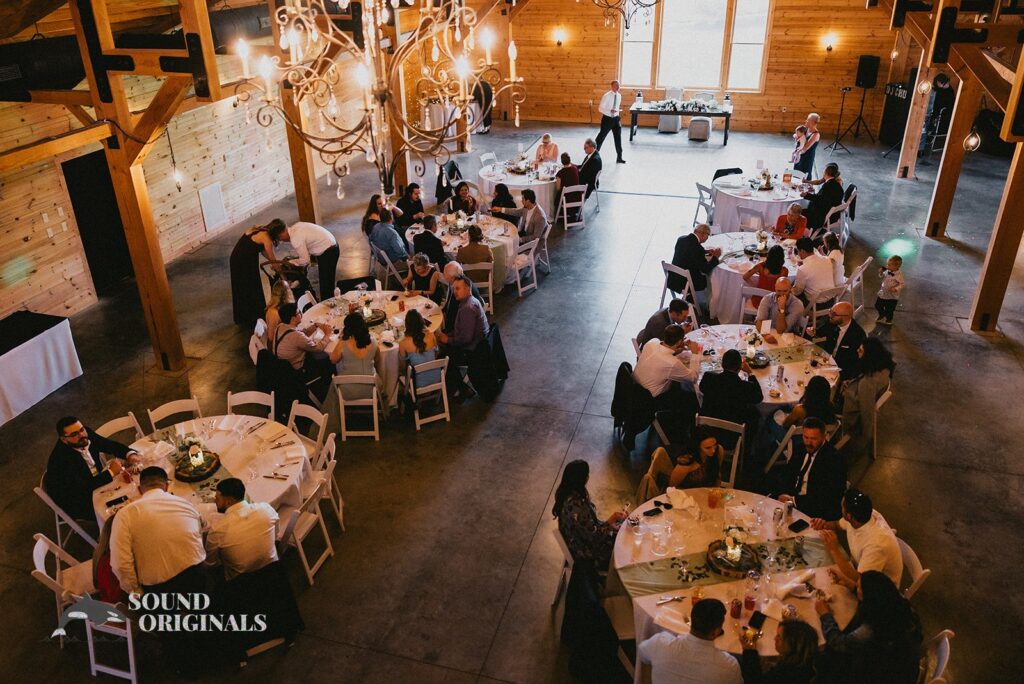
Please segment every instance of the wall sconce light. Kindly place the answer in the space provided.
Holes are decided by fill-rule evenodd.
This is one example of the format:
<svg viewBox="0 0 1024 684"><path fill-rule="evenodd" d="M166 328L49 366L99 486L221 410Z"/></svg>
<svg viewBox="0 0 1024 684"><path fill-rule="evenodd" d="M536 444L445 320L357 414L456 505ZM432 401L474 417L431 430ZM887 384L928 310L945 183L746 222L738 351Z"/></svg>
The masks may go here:
<svg viewBox="0 0 1024 684"><path fill-rule="evenodd" d="M553 33L553 37L558 47L560 48L567 39L567 32L563 27L559 26L554 29Z"/></svg>
<svg viewBox="0 0 1024 684"><path fill-rule="evenodd" d="M896 61L896 60L899 56L899 51L895 49L891 51L890 57L891 61Z"/></svg>
<svg viewBox="0 0 1024 684"><path fill-rule="evenodd" d="M930 91L932 87L931 81L926 80L922 80L919 84L917 88L918 92L923 95L927 95Z"/></svg>
<svg viewBox="0 0 1024 684"><path fill-rule="evenodd" d="M832 52L837 42L838 38L837 34L833 32L829 32L822 37L822 45L828 53Z"/></svg>
<svg viewBox="0 0 1024 684"><path fill-rule="evenodd" d="M964 149L968 152L975 152L981 147L981 138L975 127L972 127L971 132L964 138L963 145Z"/></svg>

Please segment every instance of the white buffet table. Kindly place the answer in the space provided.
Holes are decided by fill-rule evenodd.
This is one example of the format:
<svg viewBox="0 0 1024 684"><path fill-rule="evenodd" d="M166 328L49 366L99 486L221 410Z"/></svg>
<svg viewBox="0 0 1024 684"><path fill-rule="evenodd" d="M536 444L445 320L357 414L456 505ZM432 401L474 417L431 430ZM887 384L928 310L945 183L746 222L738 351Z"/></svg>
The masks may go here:
<svg viewBox="0 0 1024 684"><path fill-rule="evenodd" d="M1 321L3 343L0 358L0 425L11 420L63 385L82 374L68 319L25 311L17 311Z"/></svg>

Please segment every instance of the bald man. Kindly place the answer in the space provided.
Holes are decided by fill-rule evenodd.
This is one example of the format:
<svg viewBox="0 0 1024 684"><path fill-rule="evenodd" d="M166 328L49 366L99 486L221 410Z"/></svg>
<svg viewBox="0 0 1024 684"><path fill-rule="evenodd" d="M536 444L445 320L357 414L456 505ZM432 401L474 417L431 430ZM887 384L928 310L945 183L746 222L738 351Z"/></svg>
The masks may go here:
<svg viewBox="0 0 1024 684"><path fill-rule="evenodd" d="M453 293L452 286L457 279L465 273L461 264L451 260L444 266L439 279L447 285L445 297L442 303L443 317L443 325L442 330L447 333L453 332L459 304ZM475 284L470 283L472 296L484 306L484 301L480 292Z"/></svg>
<svg viewBox="0 0 1024 684"><path fill-rule="evenodd" d="M772 331L780 334L786 332L799 333L804 311L803 303L792 293L792 285L787 277L783 277L776 280L774 293L763 297L758 308L755 324L760 331L763 322L769 319L772 323Z"/></svg>
<svg viewBox="0 0 1024 684"><path fill-rule="evenodd" d="M810 339L827 352L832 355L841 371L840 380L855 378L859 371L859 359L857 351L866 336L864 330L853 318L854 310L850 302L840 302L831 307L828 321L817 327L806 328L805 336Z"/></svg>

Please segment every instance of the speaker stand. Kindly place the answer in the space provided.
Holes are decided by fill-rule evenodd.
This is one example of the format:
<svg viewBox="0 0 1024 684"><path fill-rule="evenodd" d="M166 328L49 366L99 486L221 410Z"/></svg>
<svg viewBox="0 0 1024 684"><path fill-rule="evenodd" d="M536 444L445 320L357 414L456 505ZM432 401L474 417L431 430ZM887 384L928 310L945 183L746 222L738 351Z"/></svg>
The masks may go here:
<svg viewBox="0 0 1024 684"><path fill-rule="evenodd" d="M844 136L852 130L854 139L858 138L861 132L861 126L863 125L864 131L869 137L874 144L875 140L866 122L863 117L867 88L862 88L862 94L859 113L855 119L844 131L841 137Z"/></svg>
<svg viewBox="0 0 1024 684"><path fill-rule="evenodd" d="M887 158L893 152L902 147L902 140L892 146L885 152L881 155L883 158Z"/></svg>
<svg viewBox="0 0 1024 684"><path fill-rule="evenodd" d="M836 128L836 136L834 141L825 148L829 151L830 155L840 149L844 150L849 154L853 154L841 141L842 136L846 133L840 133L845 103L845 97L850 88L841 88L841 105Z"/></svg>

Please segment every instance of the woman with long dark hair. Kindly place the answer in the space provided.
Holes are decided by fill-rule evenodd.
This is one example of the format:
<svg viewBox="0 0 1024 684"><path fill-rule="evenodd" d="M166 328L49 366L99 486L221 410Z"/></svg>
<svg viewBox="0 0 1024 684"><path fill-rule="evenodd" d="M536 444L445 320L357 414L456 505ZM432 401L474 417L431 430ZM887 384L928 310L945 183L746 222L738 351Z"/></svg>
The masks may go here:
<svg viewBox="0 0 1024 684"><path fill-rule="evenodd" d="M664 447L660 447L653 452L648 474L654 482L642 481L638 499L647 500L664 492L668 487L685 488L717 486L720 482L721 465L724 459L724 450L713 431L706 426L700 426L694 432L686 449L673 462Z"/></svg>
<svg viewBox="0 0 1024 684"><path fill-rule="evenodd" d="M516 202L505 183L497 183L494 188L494 196L490 204L492 210L496 208L517 208ZM505 213L500 212L496 213L492 212L492 216L509 222L518 226L518 217Z"/></svg>
<svg viewBox="0 0 1024 684"><path fill-rule="evenodd" d="M808 380L801 401L787 414L781 410L776 412L773 419L767 421L766 426L771 437L777 442L781 441L790 427L795 426L800 427L808 417L818 418L828 425L837 422L831 399L831 386L826 378L815 375ZM799 431L794 435L794 439L800 438Z"/></svg>
<svg viewBox="0 0 1024 684"><path fill-rule="evenodd" d="M870 437L873 433L876 414L876 401L890 385L895 364L891 353L877 337L866 337L858 349L859 362L858 375L844 384L842 393L843 399L843 432L862 441Z"/></svg>
<svg viewBox="0 0 1024 684"><path fill-rule="evenodd" d="M375 375L375 361L377 353L377 344L372 337L361 313L356 312L347 315L343 320L341 343L341 358L338 364L338 375ZM369 386L350 386L342 385L342 396L347 400L365 399L373 395Z"/></svg>
<svg viewBox="0 0 1024 684"><path fill-rule="evenodd" d="M764 671L756 645L759 633L749 636L747 631L741 632L740 640L743 647L741 665L744 684L811 684L815 677L815 661L818 655L818 636L816 630L810 625L799 619L781 621L777 628L775 639L775 648L779 655L773 666Z"/></svg>
<svg viewBox="0 0 1024 684"><path fill-rule="evenodd" d="M622 511L616 511L605 521L600 521L586 487L589 476L589 465L584 460L574 460L567 464L556 492L552 514L558 521L558 528L575 561L591 563L594 569L600 571L606 570L610 563L616 533L625 515Z"/></svg>
<svg viewBox="0 0 1024 684"><path fill-rule="evenodd" d="M451 202L452 212L462 211L465 215L473 215L477 210L477 202L471 193L470 188L467 182L463 181L456 186L456 193Z"/></svg>
<svg viewBox="0 0 1024 684"><path fill-rule="evenodd" d="M361 225L364 233L368 236L375 225L381 221L380 213L382 209L387 209L391 212L392 219L396 221L404 214L400 207L389 205L385 197L379 194L373 194L370 199L363 216Z"/></svg>
<svg viewBox="0 0 1024 684"><path fill-rule="evenodd" d="M254 326L257 319L262 318L267 303L263 293L263 286L260 271L260 255L273 263L275 270L281 271L274 250L287 227L281 219L275 219L264 226L254 226L246 230L234 246L229 259L229 267L232 295L233 319L236 324L250 328Z"/></svg>
<svg viewBox="0 0 1024 684"><path fill-rule="evenodd" d="M775 283L779 278L788 276L788 269L785 265L785 252L781 245L775 245L768 250L764 260L755 265L743 275L743 280L749 285L770 291L774 291ZM759 306L762 297L756 296L751 298L751 305L755 307Z"/></svg>
<svg viewBox="0 0 1024 684"><path fill-rule="evenodd" d="M438 348L435 336L429 328L418 310L413 309L406 312L405 323L405 335L399 344L399 350L400 358L403 363L402 373L405 378L405 366L416 366L436 360ZM418 387L425 387L440 382L441 370L437 369L419 373L414 373L414 381Z"/></svg>

